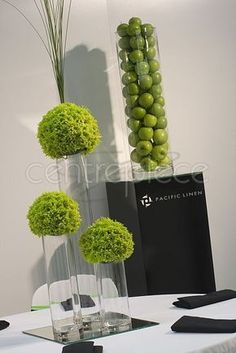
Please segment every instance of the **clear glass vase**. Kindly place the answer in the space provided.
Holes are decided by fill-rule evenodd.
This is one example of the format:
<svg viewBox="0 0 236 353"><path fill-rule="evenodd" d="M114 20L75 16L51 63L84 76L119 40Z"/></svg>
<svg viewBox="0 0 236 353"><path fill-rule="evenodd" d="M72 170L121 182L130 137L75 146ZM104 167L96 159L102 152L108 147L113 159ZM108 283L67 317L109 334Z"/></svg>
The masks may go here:
<svg viewBox="0 0 236 353"><path fill-rule="evenodd" d="M122 24L117 27L116 40L116 44L121 84L128 135L127 137L130 148L130 156L132 167L132 173L135 180L154 178L162 176L168 176L173 174L173 164L169 152L169 139L168 135L165 102L163 95L162 78L160 71L160 61L157 37L154 29L151 24L144 25L135 23L131 24Z"/></svg>
<svg viewBox="0 0 236 353"><path fill-rule="evenodd" d="M95 271L94 265L85 261L80 251L79 244L79 238L81 233L85 231L92 222L93 218L89 197L89 188L84 157L79 154L67 156L66 158L57 161L57 167L60 190L64 191L71 197L78 202L82 222L79 230L73 238L72 243L75 255L76 270L80 295L87 297L89 302L88 305L82 303L81 307L84 329L85 331L89 331L91 336L98 335L101 330L100 301L98 293Z"/></svg>
<svg viewBox="0 0 236 353"><path fill-rule="evenodd" d="M126 277L124 264L123 260L119 262L105 263L98 263L96 266L96 275L100 292L102 313L104 329L105 333L116 333L126 331L132 328L131 324L131 320L128 297Z"/></svg>
<svg viewBox="0 0 236 353"><path fill-rule="evenodd" d="M52 327L55 340L61 342L70 342L77 341L83 337L83 328L81 308L78 285L77 278L75 271L75 258L72 244L73 236L46 236L42 237L43 246L46 269L47 282L48 286L49 302L52 323ZM69 300L71 300L72 306L71 310L65 310L63 303Z"/></svg>

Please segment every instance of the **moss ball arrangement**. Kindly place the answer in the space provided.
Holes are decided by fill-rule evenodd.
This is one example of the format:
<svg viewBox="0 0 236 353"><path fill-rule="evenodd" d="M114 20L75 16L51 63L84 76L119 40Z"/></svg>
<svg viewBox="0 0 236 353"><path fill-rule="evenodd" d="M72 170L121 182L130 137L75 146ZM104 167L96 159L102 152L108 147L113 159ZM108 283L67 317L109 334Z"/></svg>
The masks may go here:
<svg viewBox="0 0 236 353"><path fill-rule="evenodd" d="M98 125L96 119L94 118L86 107L81 106L71 103L62 103L51 110L44 116L38 127L38 138L44 153L48 156L54 159L58 159L70 155L81 153L86 155L94 151L98 144L100 143L101 137Z"/></svg>
<svg viewBox="0 0 236 353"><path fill-rule="evenodd" d="M149 172L171 164L168 154L168 135L166 130L167 124L164 107L165 101L162 95L162 88L161 84L162 78L159 70L160 66L158 58L158 50L154 34L154 28L152 24L148 23L143 24L140 18L136 17L132 17L129 22L120 24L117 28L117 33L119 37L118 44L118 54L120 62L120 66L123 72L122 78L123 88L122 92L126 102L125 112L128 118L127 125L131 131L128 138L130 146L134 148L131 153L131 160L136 163L140 164L142 169Z"/></svg>
<svg viewBox="0 0 236 353"><path fill-rule="evenodd" d="M132 235L124 225L117 221L115 221L109 218L98 218L81 236L79 242L82 254L87 261L91 263L101 263L114 262L124 260L128 258L132 255L134 249L134 245Z"/></svg>
<svg viewBox="0 0 236 353"><path fill-rule="evenodd" d="M70 234L76 232L80 226L81 221L78 204L74 200L68 196L63 192L45 192L35 200L29 209L27 216L32 233L40 237L48 235L57 236L66 234Z"/></svg>

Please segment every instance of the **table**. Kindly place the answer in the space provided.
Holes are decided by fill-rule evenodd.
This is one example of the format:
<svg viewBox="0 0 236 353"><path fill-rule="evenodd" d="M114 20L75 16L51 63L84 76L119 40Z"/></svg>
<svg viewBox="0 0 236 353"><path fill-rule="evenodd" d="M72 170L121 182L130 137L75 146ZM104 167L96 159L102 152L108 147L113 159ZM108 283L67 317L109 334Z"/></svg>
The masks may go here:
<svg viewBox="0 0 236 353"><path fill-rule="evenodd" d="M191 310L177 308L172 305L172 302L182 295L153 295L155 296L134 297L130 299L130 303L131 313L133 317L157 321L161 324L159 325L121 334L100 338L93 341L104 346L104 353L211 353L236 353L236 334L199 334L175 333L171 331L170 327L177 319L184 315L201 316L213 318L232 319L236 319L236 299L232 299L227 301ZM50 316L48 310L42 310L35 312L31 312L8 316L1 318L10 322L10 327L0 332L0 353L61 353L63 345L42 339L23 334L22 330L32 329L37 327L50 325Z"/></svg>

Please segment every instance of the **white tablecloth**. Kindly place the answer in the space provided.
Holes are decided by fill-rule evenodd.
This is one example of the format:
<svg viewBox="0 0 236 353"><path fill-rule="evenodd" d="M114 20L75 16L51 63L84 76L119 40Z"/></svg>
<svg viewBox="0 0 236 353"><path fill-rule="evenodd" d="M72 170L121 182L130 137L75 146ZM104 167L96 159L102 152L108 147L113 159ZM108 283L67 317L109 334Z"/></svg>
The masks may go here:
<svg viewBox="0 0 236 353"><path fill-rule="evenodd" d="M232 299L227 301L191 310L175 308L172 303L179 295L154 295L156 296L135 297L130 299L130 303L131 313L133 317L152 320L161 323L159 325L139 330L101 338L95 340L96 343L104 346L104 353L236 353L236 334L205 334L175 333L171 331L170 327L177 319L184 315L190 315L224 319L236 319L236 299ZM63 345L42 339L23 334L21 330L25 330L50 325L50 316L48 310L42 310L37 312L32 312L19 314L1 318L10 322L10 327L0 332L0 352L7 353L61 353Z"/></svg>

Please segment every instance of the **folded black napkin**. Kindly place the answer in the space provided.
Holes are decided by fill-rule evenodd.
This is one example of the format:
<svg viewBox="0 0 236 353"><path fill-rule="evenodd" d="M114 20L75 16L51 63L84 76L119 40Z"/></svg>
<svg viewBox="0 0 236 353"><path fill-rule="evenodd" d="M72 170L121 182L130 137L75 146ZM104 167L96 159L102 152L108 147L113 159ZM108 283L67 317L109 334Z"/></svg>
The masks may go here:
<svg viewBox="0 0 236 353"><path fill-rule="evenodd" d="M95 305L94 301L92 299L89 295L80 295L80 300L82 309L83 308L94 307ZM72 299L70 298L65 301L62 301L61 303L65 311L68 311L73 309L72 306Z"/></svg>
<svg viewBox="0 0 236 353"><path fill-rule="evenodd" d="M10 323L4 320L0 320L0 330L2 330L6 328L10 325Z"/></svg>
<svg viewBox="0 0 236 353"><path fill-rule="evenodd" d="M224 289L226 290L222 290L209 293L205 295L202 295L190 296L178 298L178 301L173 302L173 304L177 307L189 309L193 309L199 307L227 300L234 298L236 298L236 291L228 289Z"/></svg>
<svg viewBox="0 0 236 353"><path fill-rule="evenodd" d="M84 342L79 342L67 345L63 347L62 352L63 353L102 353L103 351L103 347L101 346L94 346L94 342L92 341L82 341Z"/></svg>
<svg viewBox="0 0 236 353"><path fill-rule="evenodd" d="M183 316L171 326L172 331L180 332L195 333L232 333L236 332L236 320L214 319L200 317L184 316Z"/></svg>

